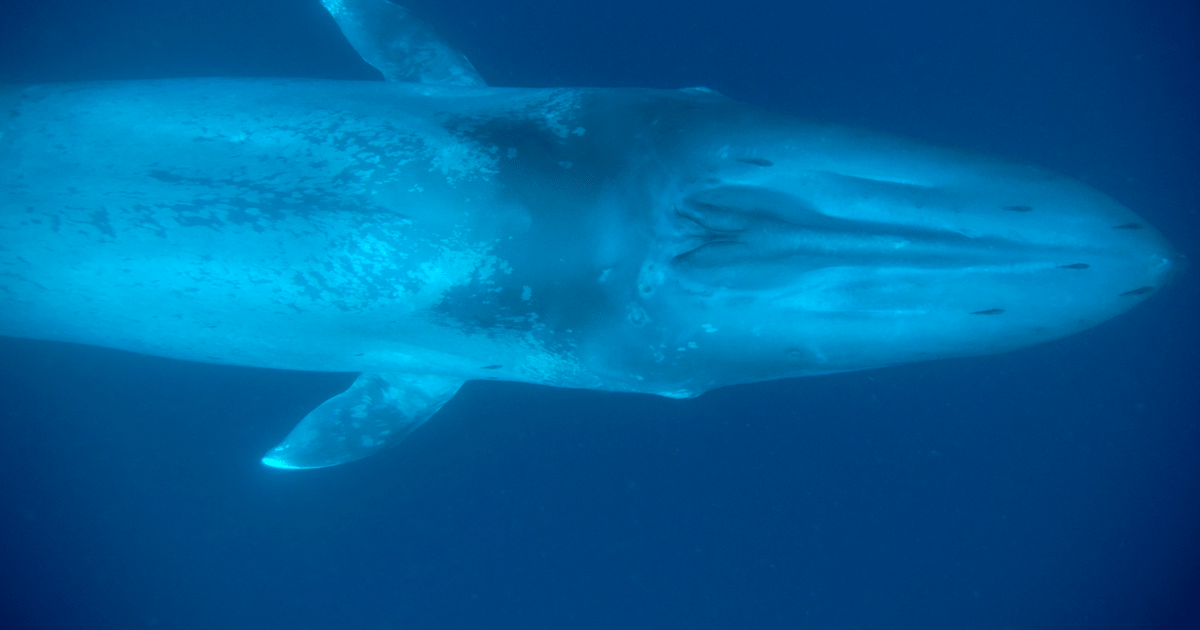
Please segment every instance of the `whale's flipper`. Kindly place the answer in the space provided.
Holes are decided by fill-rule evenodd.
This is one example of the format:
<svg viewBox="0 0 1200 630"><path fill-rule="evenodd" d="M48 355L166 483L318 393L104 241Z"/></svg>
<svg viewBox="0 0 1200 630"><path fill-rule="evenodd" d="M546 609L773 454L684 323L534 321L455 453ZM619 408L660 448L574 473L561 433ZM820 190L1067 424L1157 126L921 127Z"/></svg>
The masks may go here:
<svg viewBox="0 0 1200 630"><path fill-rule="evenodd" d="M334 18L347 39L363 59L380 71L388 81L416 82L433 84L482 87L487 85L464 54L447 44L429 25L413 16L405 8L384 0L322 0L322 4Z"/></svg>
<svg viewBox="0 0 1200 630"><path fill-rule="evenodd" d="M400 441L441 408L461 387L463 380L443 377L405 374L370 374L364 373L344 392L326 401L306 416L279 445L270 450L261 461L268 466L289 469L303 469L333 466L366 457Z"/></svg>

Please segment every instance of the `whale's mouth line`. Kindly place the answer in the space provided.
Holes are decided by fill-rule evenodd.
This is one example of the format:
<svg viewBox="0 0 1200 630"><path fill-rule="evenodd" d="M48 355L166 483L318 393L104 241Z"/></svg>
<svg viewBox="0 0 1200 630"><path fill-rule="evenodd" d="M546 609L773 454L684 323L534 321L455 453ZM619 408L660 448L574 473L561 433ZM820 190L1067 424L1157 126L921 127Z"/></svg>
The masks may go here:
<svg viewBox="0 0 1200 630"><path fill-rule="evenodd" d="M825 313L838 317L911 317L935 312L990 322L993 316L1054 319L1082 303L1120 310L1151 295L1178 273L1179 255L1155 250L1154 236L1112 227L1101 213L1090 223L1069 212L1053 213L1052 208L998 203L994 195L972 197L954 189L891 183L859 189L843 187L848 178L830 173L802 174L782 180L780 186L721 184L683 194L668 208L657 259L673 271L677 288L685 294L735 304L754 302L792 313Z"/></svg>
<svg viewBox="0 0 1200 630"><path fill-rule="evenodd" d="M1087 264L1075 259L1084 253L1078 248L1067 249L1030 244L993 235L970 236L958 231L910 223L896 224L829 216L796 197L768 189L742 186L706 190L687 196L673 207L671 244L666 251L676 269L697 271L742 268L753 265L759 268L783 265L793 272L830 267L898 267L934 270L1027 265L1086 269Z"/></svg>

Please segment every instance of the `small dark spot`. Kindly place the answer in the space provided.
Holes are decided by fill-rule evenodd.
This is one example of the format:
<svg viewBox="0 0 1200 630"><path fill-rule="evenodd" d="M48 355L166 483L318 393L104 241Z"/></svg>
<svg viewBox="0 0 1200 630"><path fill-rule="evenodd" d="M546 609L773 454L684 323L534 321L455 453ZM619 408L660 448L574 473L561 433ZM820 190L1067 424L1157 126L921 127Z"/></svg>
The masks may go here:
<svg viewBox="0 0 1200 630"><path fill-rule="evenodd" d="M975 315L994 315L1003 314L1006 310L997 308L995 309L990 309L969 313Z"/></svg>
<svg viewBox="0 0 1200 630"><path fill-rule="evenodd" d="M352 356L364 356L364 353L356 353Z"/></svg>
<svg viewBox="0 0 1200 630"><path fill-rule="evenodd" d="M209 356L205 357L211 360L217 361L221 361L223 359L222 358L214 356L209 355Z"/></svg>
<svg viewBox="0 0 1200 630"><path fill-rule="evenodd" d="M486 366L483 366L481 369L493 370L498 369L500 369L504 366L500 365L490 365Z"/></svg>
<svg viewBox="0 0 1200 630"><path fill-rule="evenodd" d="M1120 294L1121 297L1126 296L1143 295L1152 292L1155 288L1151 286L1144 286L1139 288L1129 291Z"/></svg>
<svg viewBox="0 0 1200 630"><path fill-rule="evenodd" d="M768 167L773 166L773 162L765 159L759 158L736 158L736 161L743 163L750 164L762 167Z"/></svg>
<svg viewBox="0 0 1200 630"><path fill-rule="evenodd" d="M1012 206L1004 206L1003 209L1008 211L1019 212L1029 212L1033 210L1032 206L1024 205L1014 205Z"/></svg>
<svg viewBox="0 0 1200 630"><path fill-rule="evenodd" d="M1076 263L1072 264L1060 266L1057 268L1064 269L1072 269L1077 270L1082 269L1086 269L1090 267L1090 265L1083 263Z"/></svg>
<svg viewBox="0 0 1200 630"><path fill-rule="evenodd" d="M1137 230L1142 228L1141 224L1133 223L1121 224L1123 225L1114 226L1113 229L1132 230Z"/></svg>

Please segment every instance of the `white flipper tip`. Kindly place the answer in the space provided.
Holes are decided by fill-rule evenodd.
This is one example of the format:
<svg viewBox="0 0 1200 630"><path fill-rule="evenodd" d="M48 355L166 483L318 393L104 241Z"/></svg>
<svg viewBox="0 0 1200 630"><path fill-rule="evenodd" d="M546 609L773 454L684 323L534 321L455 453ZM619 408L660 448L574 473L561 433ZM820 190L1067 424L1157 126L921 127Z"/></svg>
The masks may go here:
<svg viewBox="0 0 1200 630"><path fill-rule="evenodd" d="M269 455L263 457L261 460L262 464L274 468L290 470L297 470L314 468L315 467L298 466L291 464L284 460Z"/></svg>

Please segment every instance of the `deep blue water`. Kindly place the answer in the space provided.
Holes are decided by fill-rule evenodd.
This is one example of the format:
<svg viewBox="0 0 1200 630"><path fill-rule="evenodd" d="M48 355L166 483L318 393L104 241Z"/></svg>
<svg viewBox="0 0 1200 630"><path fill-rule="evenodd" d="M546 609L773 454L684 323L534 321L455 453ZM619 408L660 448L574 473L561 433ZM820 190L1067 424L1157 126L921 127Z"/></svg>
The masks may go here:
<svg viewBox="0 0 1200 630"><path fill-rule="evenodd" d="M439 414L395 450L350 465L302 473L266 469L257 459L315 405L348 385L353 375L280 372L194 364L49 342L0 339L0 623L5 628L898 628L1187 628L1200 626L1200 354L1200 282L1194 269L1143 306L1081 335L1007 355L729 388L684 401L496 383L470 383ZM805 116L908 134L1021 158L1059 170L1110 193L1162 230L1187 255L1200 251L1200 8L1187 1L1042 0L1004 3L845 1L820 3L738 1L642 2L423 0L411 3L463 49L492 85L708 86L741 100ZM8 0L0 6L0 83L216 75L372 78L315 0Z"/></svg>

